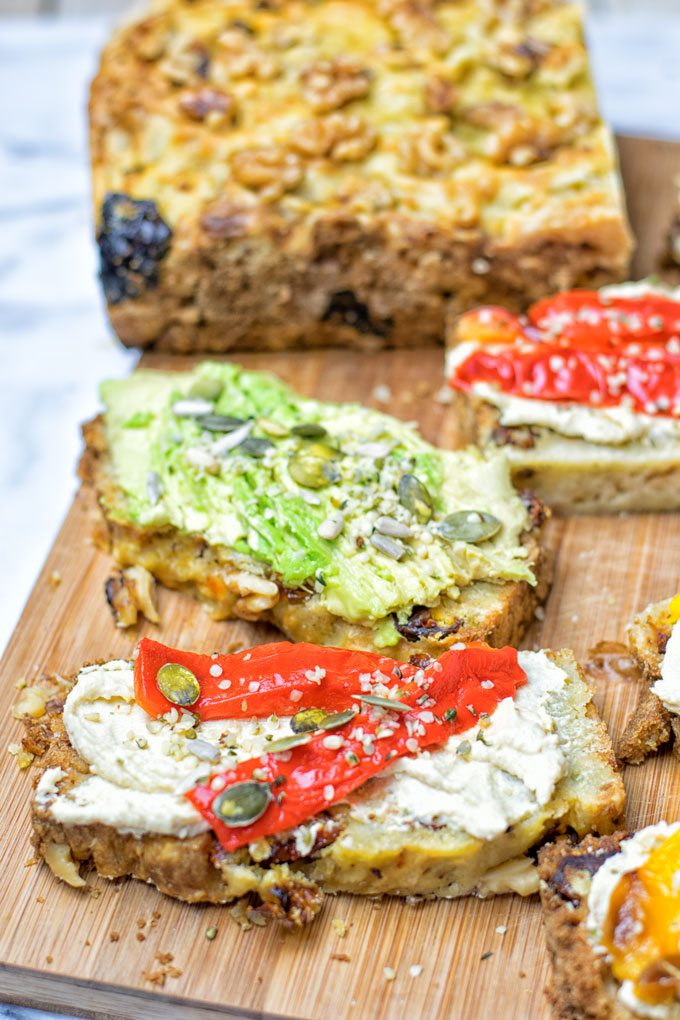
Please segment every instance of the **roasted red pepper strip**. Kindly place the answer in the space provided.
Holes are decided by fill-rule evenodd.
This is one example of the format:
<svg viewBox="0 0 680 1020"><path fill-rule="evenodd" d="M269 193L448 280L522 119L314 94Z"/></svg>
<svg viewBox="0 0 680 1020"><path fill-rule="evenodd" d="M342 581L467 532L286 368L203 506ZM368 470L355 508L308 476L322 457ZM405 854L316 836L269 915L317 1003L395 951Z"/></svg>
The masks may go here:
<svg viewBox="0 0 680 1020"><path fill-rule="evenodd" d="M605 298L596 292L571 291L540 302L531 307L526 318L507 314L501 318L496 307L478 309L461 317L458 328L459 342L476 343L478 348L453 369L449 382L455 389L470 390L476 383L486 382L520 398L581 403L596 407L615 406L623 402L645 414L672 416L680 411L680 303L654 294L640 298Z"/></svg>
<svg viewBox="0 0 680 1020"><path fill-rule="evenodd" d="M198 679L201 689L200 698L188 708L202 720L293 714L303 708L322 707L336 711L352 707L352 694L361 693L360 675L378 670L390 678L390 683L397 683L401 677L407 679L416 673L417 667L372 653L301 643L279 642L254 647L238 653L213 656L174 649L147 638L140 640L134 672L136 701L151 716L156 718L176 707L159 690L156 681L159 669L167 663L176 663L189 669Z"/></svg>
<svg viewBox="0 0 680 1020"><path fill-rule="evenodd" d="M295 827L327 807L342 800L395 759L446 740L451 734L463 732L476 724L484 713L491 714L503 698L512 697L527 681L514 649L493 650L484 645L449 651L419 673L418 681L400 684L400 700L411 709L408 713L379 710L363 704L353 720L331 734L342 739L342 747L325 732L313 736L309 743L278 754L265 754L214 776L208 784L198 784L185 795L210 824L224 848L230 852L253 841ZM251 824L237 828L229 826L213 813L213 802L228 786L250 780L268 783L274 796L262 816Z"/></svg>

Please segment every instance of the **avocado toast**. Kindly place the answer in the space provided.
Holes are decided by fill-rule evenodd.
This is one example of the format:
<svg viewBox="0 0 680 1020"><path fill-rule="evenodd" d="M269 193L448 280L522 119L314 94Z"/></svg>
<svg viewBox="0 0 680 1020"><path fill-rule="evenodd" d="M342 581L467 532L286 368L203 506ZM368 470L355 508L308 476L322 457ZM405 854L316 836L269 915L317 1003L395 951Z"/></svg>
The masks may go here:
<svg viewBox="0 0 680 1020"><path fill-rule="evenodd" d="M544 513L539 503L514 491L504 455L474 450L443 452L425 442L411 425L358 405L324 403L298 395L274 376L245 370L234 364L205 362L188 372L138 371L129 379L102 384L105 413L85 426L86 451L80 473L94 488L106 525L107 543L121 567L141 566L168 587L184 590L200 599L214 617L271 621L293 639L363 649L386 649L397 659L420 653L438 655L455 641L486 640L495 645L517 643L549 585L549 562L539 542Z"/></svg>

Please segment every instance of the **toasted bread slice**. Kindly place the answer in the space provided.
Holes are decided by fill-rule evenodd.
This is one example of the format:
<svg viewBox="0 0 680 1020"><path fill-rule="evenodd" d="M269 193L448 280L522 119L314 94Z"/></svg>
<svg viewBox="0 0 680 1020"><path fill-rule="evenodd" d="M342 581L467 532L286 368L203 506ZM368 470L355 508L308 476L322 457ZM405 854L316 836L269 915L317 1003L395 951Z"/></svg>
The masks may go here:
<svg viewBox="0 0 680 1020"><path fill-rule="evenodd" d="M626 798L607 732L592 702L592 689L569 651L553 653L520 652L520 661L529 681L507 705L517 726L528 726L526 743L516 729L507 730L507 716L491 716L489 724L463 733L454 749L449 743L425 756L408 759L415 771L389 771L364 784L344 803L334 805L299 828L227 854L180 792L166 795L161 823L153 822L157 793L130 794L130 778L106 779L107 765L86 760L72 745L68 726L74 732L70 706L63 710L68 687L58 680L42 684L38 693L45 712L35 711L35 694L24 745L41 770L32 808L35 847L57 876L74 885L83 884L77 866L88 859L104 877L132 876L152 883L164 893L191 902L227 902L250 893L258 897L266 914L299 924L310 921L320 906L322 891L452 898L473 893L484 895L513 891L526 895L537 890L537 873L528 852L553 832L609 832L620 822ZM113 663L84 671L79 677L100 669L132 672L127 663ZM99 739L89 757L108 753L106 741ZM181 817L181 828L168 829L167 817ZM94 795L92 784L107 784L106 796ZM139 724L128 713L124 729ZM166 755L165 729L157 739ZM437 772L436 782L428 774L432 761Z"/></svg>
<svg viewBox="0 0 680 1020"><path fill-rule="evenodd" d="M478 417L478 439L481 445L504 448L511 465L513 483L520 488L528 488L560 514L590 514L632 512L654 512L676 510L680 507L680 442L670 441L656 448L642 442L629 442L619 445L595 444L579 438L565 436L544 427L530 426L506 427L501 425L499 410L473 398Z"/></svg>
<svg viewBox="0 0 680 1020"><path fill-rule="evenodd" d="M647 606L645 610L636 616L628 628L628 639L631 650L642 671L645 688L642 692L637 708L627 723L617 745L617 757L623 762L636 765L642 763L648 755L655 752L672 737L680 737L680 719L669 712L658 697L650 688L661 677L661 666L666 645L672 629L673 623L669 608L670 598ZM674 745L675 754L680 755L680 747L676 739Z"/></svg>
<svg viewBox="0 0 680 1020"><path fill-rule="evenodd" d="M120 483L105 415L83 426L86 448L80 467L81 478L94 489L104 522L97 535L122 567L143 567L164 585L187 592L200 600L216 619L235 617L272 622L293 639L368 650L387 647L393 657L405 659L414 654L439 655L457 641L483 640L497 647L519 643L539 604L546 598L551 578L551 557L543 545L543 525L549 512L531 494L523 494L521 504L503 464L505 507L521 522L515 560L524 576L533 576L535 583L491 574L473 579L462 577L454 592L445 587L424 606L411 601L380 618L330 610L326 596L313 576L297 586L286 585L271 562L211 537L210 529L180 527L169 521L139 523L130 512L130 495ZM394 563L385 556L383 563L356 567L357 573L380 575ZM183 491L182 519L197 517L192 492ZM475 463L488 464L479 452L442 453L444 457L473 459ZM366 411L372 428L395 420ZM312 518L306 526L316 534L317 522ZM177 374L178 384L187 385L186 374ZM434 457L441 454L418 440ZM374 534L367 539L359 535L357 542L373 542ZM403 562L417 563L417 555ZM477 555L477 547L470 547L472 557ZM134 436L144 442L139 429Z"/></svg>
<svg viewBox="0 0 680 1020"><path fill-rule="evenodd" d="M545 933L552 969L547 991L556 1020L633 1020L634 1015L616 999L616 988L602 956L595 953L585 926L588 912L587 900L592 877L606 860L618 852L626 833L619 832L599 837L588 835L577 846L567 837L543 847L539 852L540 891Z"/></svg>

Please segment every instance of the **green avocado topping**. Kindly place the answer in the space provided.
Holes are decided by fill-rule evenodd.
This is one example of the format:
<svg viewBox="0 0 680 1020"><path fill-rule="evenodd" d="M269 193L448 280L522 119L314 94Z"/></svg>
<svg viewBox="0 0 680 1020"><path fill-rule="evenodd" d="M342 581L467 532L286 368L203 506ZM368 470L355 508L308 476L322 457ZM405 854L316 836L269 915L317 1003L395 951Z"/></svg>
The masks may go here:
<svg viewBox="0 0 680 1020"><path fill-rule="evenodd" d="M461 588L475 581L525 580L535 584L520 537L528 522L527 513L512 485L503 453L487 455L475 449L454 452L437 450L422 439L413 426L359 405L325 403L300 396L272 375L244 370L235 364L204 362L189 372L138 371L126 380L104 382L105 423L115 480L124 498L113 498L107 509L113 518L149 527L170 526L232 551L238 563L252 557L287 587L316 593L328 611L351 622L379 623L380 641L386 647L400 640L391 613L404 620L415 605L435 606L443 594L456 598ZM460 511L469 511L473 525L483 513L495 517L501 526L489 539L475 542L451 540L438 524Z"/></svg>

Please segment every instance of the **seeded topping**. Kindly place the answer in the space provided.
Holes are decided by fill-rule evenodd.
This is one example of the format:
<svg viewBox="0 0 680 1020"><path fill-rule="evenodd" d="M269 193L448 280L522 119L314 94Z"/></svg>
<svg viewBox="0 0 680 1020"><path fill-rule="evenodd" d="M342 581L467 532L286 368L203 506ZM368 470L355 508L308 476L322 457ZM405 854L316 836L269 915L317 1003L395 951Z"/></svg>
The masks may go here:
<svg viewBox="0 0 680 1020"><path fill-rule="evenodd" d="M194 704L200 696L201 690L197 677L187 668L175 663L167 663L159 669L156 680L158 688L165 697L175 705L185 706Z"/></svg>

